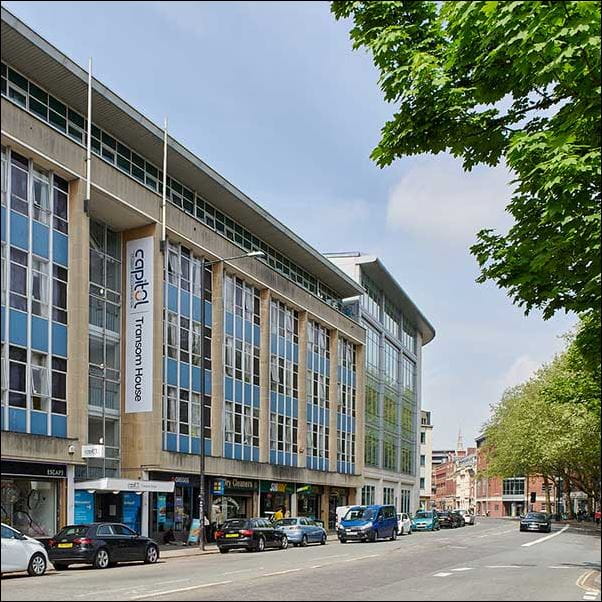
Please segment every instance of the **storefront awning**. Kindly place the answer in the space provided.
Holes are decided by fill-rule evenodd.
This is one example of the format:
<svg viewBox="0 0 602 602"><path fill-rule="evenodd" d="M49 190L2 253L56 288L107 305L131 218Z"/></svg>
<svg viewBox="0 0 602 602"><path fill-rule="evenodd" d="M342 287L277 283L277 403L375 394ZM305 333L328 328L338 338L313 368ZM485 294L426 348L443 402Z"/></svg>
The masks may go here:
<svg viewBox="0 0 602 602"><path fill-rule="evenodd" d="M93 490L99 492L107 491L132 492L167 492L169 493L174 491L175 483L170 481L134 480L114 478L103 478L75 483L75 489L84 490Z"/></svg>

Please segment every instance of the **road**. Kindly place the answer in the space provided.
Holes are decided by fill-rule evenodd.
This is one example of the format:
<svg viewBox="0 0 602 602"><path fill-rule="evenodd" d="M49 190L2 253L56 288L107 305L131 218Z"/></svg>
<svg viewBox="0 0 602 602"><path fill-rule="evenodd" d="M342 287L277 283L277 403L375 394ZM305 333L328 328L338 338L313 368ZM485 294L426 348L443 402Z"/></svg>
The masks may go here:
<svg viewBox="0 0 602 602"><path fill-rule="evenodd" d="M78 566L63 572L50 572L44 577L5 576L2 580L1 595L3 601L22 600L145 600L161 602L169 600L420 600L599 600L600 535L584 530L554 527L553 534L519 533L517 522L483 518L478 525L432 533L415 533L392 542L342 544L331 540L327 545L252 553L237 552L166 559L155 565L124 565L102 571Z"/></svg>

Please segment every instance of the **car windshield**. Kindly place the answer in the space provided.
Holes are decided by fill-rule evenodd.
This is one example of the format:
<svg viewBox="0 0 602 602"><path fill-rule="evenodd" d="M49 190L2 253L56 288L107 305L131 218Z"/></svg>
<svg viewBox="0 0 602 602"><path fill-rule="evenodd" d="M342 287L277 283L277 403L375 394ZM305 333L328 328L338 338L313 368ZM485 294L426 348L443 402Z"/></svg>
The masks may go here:
<svg viewBox="0 0 602 602"><path fill-rule="evenodd" d="M222 529L243 529L247 527L247 520L243 519L230 519L226 521L222 524Z"/></svg>
<svg viewBox="0 0 602 602"><path fill-rule="evenodd" d="M89 527L86 525L78 525L74 526L69 526L65 527L57 534L56 538L75 537L80 537L86 534Z"/></svg>
<svg viewBox="0 0 602 602"><path fill-rule="evenodd" d="M433 517L433 513L432 512L422 511L421 512L417 512L415 515L415 518L431 518Z"/></svg>
<svg viewBox="0 0 602 602"><path fill-rule="evenodd" d="M283 519L276 522L275 525L278 526L285 526L296 525L297 523L297 519L295 518L286 518L288 519Z"/></svg>
<svg viewBox="0 0 602 602"><path fill-rule="evenodd" d="M344 518L345 521L362 520L373 520L375 516L375 510L371 508L362 507L364 508L353 508L348 511Z"/></svg>
<svg viewBox="0 0 602 602"><path fill-rule="evenodd" d="M547 518L545 514L541 513L528 513L526 517L526 519L537 520L543 521L547 520Z"/></svg>

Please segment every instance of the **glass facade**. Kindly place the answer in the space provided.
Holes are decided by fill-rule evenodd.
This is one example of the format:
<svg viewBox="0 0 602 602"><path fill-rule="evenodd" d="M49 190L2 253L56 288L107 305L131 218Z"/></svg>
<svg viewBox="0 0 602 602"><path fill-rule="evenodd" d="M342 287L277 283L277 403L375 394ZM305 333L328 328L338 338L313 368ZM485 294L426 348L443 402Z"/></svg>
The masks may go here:
<svg viewBox="0 0 602 602"><path fill-rule="evenodd" d="M169 202L178 207L247 252L262 251L265 255L265 262L281 274L335 307L340 307L340 299L330 288L300 266L254 235L241 224L230 218L203 198L199 194L168 175L166 196ZM1 94L14 103L79 144L84 146L88 122L82 115L30 81L14 69L1 63ZM155 193L162 194L163 171L109 133L92 124L92 152L99 157Z"/></svg>
<svg viewBox="0 0 602 602"><path fill-rule="evenodd" d="M270 463L297 467L298 457L298 413L299 389L298 385L299 371L299 332L298 313L278 300L271 300L270 307Z"/></svg>
<svg viewBox="0 0 602 602"><path fill-rule="evenodd" d="M2 430L60 437L67 437L67 396L66 392L67 346L68 216L68 183L55 174L45 170L23 155L2 146L1 247L1 318L2 324L1 357L2 361L1 414Z"/></svg>
<svg viewBox="0 0 602 602"><path fill-rule="evenodd" d="M201 442L201 411L204 411L204 442L206 454L211 454L211 356L212 278L211 266L205 266L204 279L202 272L202 259L183 246L170 242L167 246L164 261L164 352L163 421L164 449L175 452L199 454ZM204 303L205 323L201 323Z"/></svg>
<svg viewBox="0 0 602 602"><path fill-rule="evenodd" d="M361 505L375 505L375 486L367 485L363 485L361 493Z"/></svg>
<svg viewBox="0 0 602 602"><path fill-rule="evenodd" d="M260 396L259 385L260 305L259 290L236 276L224 273L224 321L225 333L224 356L224 457L252 461L259 461L259 414Z"/></svg>
<svg viewBox="0 0 602 602"><path fill-rule="evenodd" d="M342 337L338 341L338 392L337 431L337 472L351 474L355 473L356 423L356 383L357 373L355 345Z"/></svg>
<svg viewBox="0 0 602 602"><path fill-rule="evenodd" d="M307 468L318 470L329 470L329 434L330 409L329 405L330 387L330 335L328 329L314 321L309 320L307 324L307 439L306 459Z"/></svg>

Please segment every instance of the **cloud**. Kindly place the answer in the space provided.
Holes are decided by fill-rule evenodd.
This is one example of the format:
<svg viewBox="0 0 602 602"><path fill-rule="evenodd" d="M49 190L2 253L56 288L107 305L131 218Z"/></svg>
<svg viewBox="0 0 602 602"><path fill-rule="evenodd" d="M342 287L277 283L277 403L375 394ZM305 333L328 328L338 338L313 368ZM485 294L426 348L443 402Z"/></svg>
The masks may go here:
<svg viewBox="0 0 602 602"><path fill-rule="evenodd" d="M522 383L528 380L542 364L538 361L528 355L521 355L516 359L504 374L501 380L504 390Z"/></svg>
<svg viewBox="0 0 602 602"><path fill-rule="evenodd" d="M436 155L413 159L408 170L390 193L388 204L388 224L390 228L397 229L417 237L444 244L467 246L473 242L478 231L483 228L506 228L511 222L504 209L511 196L510 180L512 175L507 168L500 166L495 168L479 167L470 172L463 172L460 161L446 155Z"/></svg>

